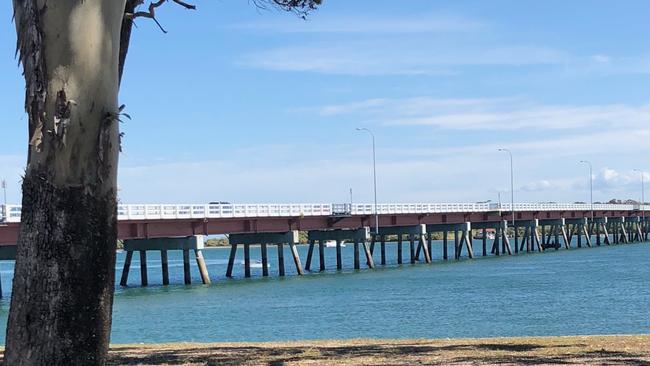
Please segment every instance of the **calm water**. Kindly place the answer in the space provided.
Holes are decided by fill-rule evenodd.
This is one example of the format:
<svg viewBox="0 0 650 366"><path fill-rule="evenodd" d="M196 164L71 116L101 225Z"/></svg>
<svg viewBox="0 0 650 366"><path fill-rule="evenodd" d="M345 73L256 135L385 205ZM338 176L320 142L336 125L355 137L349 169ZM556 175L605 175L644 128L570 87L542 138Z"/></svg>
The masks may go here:
<svg viewBox="0 0 650 366"><path fill-rule="evenodd" d="M204 250L213 285L201 286L197 267L192 263L193 286L182 286L182 257L180 252L170 252L170 273L172 286L161 287L159 254L151 252L148 256L149 288L139 288L139 256L134 255L129 282L132 288L116 289L112 342L117 343L192 341L254 341L369 337L390 338L426 338L635 333L650 333L650 267L650 245L646 243L513 256L491 257L472 260L436 262L432 265L395 266L395 247L388 244L389 266L372 270L352 271L352 245L344 248L345 269L341 274L335 271L335 248L326 248L328 272L297 277L288 251L285 256L288 277L282 279L275 277L261 278L261 268L253 269L254 279L243 279L243 265L237 265L234 279L224 279L228 248ZM10 287L13 262L2 261L0 267L5 298ZM4 343L8 302L6 298L0 302L0 342ZM121 275L124 253L118 253L117 277ZM271 275L275 276L277 268L275 256L271 256ZM307 247L299 247L304 265ZM439 244L434 247L435 257L440 257L441 250ZM253 259L259 258L259 249L252 248ZM404 259L408 258L408 245L404 245ZM480 252L480 243L475 242L476 251Z"/></svg>

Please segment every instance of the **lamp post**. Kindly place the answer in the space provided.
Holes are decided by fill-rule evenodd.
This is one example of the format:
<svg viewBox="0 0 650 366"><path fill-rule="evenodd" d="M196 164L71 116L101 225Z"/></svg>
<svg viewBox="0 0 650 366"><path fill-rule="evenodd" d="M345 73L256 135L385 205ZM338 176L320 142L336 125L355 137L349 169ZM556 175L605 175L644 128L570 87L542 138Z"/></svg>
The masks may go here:
<svg viewBox="0 0 650 366"><path fill-rule="evenodd" d="M3 179L0 183L0 185L3 190L4 202L3 200L4 206L3 205L4 209L5 212L0 211L0 216L1 216L5 219L7 219L8 214L7 201L7 196L6 189L7 187L6 180Z"/></svg>
<svg viewBox="0 0 650 366"><path fill-rule="evenodd" d="M499 148L498 151L503 152L507 152L509 156L510 160L510 172L511 194L511 202L512 220L512 224L513 230L516 230L515 223L515 218L514 195L514 178L513 157L512 153L509 149L503 148ZM515 245L515 253L519 252L518 251L518 247L519 246Z"/></svg>
<svg viewBox="0 0 650 366"><path fill-rule="evenodd" d="M7 195L6 191L7 187L6 180L3 179L0 183L0 185L3 190L4 202L3 200L5 207L7 204Z"/></svg>
<svg viewBox="0 0 650 366"><path fill-rule="evenodd" d="M642 223L645 224L644 205L645 200L644 193L644 172L638 169L634 169L634 171L636 171L640 173L641 177L641 202L639 207L642 215Z"/></svg>
<svg viewBox="0 0 650 366"><path fill-rule="evenodd" d="M592 170L593 172L592 163L589 161L585 160L581 160L580 163L587 164L589 168L589 177L590 197L590 204L591 218L592 224L593 226L594 218L593 197L593 175Z"/></svg>
<svg viewBox="0 0 650 366"><path fill-rule="evenodd" d="M375 234L379 236L379 223L378 219L377 200L377 188L376 165L376 158L375 137L374 133L370 129L366 128L356 128L357 131L366 131L371 135L372 139L373 166L373 180L374 202L375 224Z"/></svg>

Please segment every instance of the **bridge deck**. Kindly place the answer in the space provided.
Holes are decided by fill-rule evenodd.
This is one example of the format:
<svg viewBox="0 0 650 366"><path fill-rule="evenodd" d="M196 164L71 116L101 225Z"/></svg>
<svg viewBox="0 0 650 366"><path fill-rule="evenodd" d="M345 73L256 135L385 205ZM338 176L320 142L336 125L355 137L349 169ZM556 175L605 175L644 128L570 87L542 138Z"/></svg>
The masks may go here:
<svg viewBox="0 0 650 366"><path fill-rule="evenodd" d="M176 205L156 204L118 205L118 238L123 239L132 239L240 233L283 232L294 230L357 229L366 226L374 227L374 204L222 204L212 205L198 204ZM408 225L498 221L511 219L511 206L507 204L477 203L410 203L406 204L380 204L377 208L379 215L379 226L383 227ZM520 203L514 205L517 220L576 218L591 218L590 204L570 204ZM17 240L20 217L20 205L0 206L0 245L14 245ZM594 218L641 216L650 206L606 204L594 204Z"/></svg>

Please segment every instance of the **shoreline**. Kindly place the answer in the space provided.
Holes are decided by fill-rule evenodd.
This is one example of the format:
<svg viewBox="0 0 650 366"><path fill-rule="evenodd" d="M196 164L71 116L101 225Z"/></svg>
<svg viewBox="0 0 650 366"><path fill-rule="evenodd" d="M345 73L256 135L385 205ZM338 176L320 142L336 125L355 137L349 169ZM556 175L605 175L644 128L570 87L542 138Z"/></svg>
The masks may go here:
<svg viewBox="0 0 650 366"><path fill-rule="evenodd" d="M650 334L633 335L605 335L481 338L435 339L407 339L403 340L381 339L322 340L306 341L264 342L173 343L157 344L119 344L111 345L109 365L136 365L186 364L197 365L217 364L234 365L257 365L261 364L276 365L363 365L367 364L380 365L442 364L449 365L544 365L563 364L574 365L589 364L612 365L650 365Z"/></svg>

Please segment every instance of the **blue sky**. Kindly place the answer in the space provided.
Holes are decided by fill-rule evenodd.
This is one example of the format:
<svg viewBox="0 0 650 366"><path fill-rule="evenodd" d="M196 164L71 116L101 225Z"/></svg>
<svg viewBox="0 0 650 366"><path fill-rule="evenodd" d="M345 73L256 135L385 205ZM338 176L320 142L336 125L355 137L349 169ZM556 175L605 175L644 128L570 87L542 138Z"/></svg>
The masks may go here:
<svg viewBox="0 0 650 366"><path fill-rule="evenodd" d="M354 130L358 126L372 129L377 136L378 188L380 202L438 202L496 200L500 190L506 198L509 187L508 157L496 149L507 147L514 152L516 201L587 201L587 168L578 161L585 159L594 163L595 199L640 198L639 168L649 171L650 133L650 3L646 1L444 1L412 0L408 2L329 0L306 21L282 12L258 10L246 1L196 1L198 11L188 11L168 4L156 13L168 33L163 35L153 23L141 18L134 35L119 99L133 119L122 125L125 137L119 175L120 199L126 203L231 201L236 202L347 202L352 187L355 202L372 200L370 136ZM15 38L10 1L0 3L0 82L1 118L0 175L9 181L9 201L19 202L20 176L25 160L27 122L23 109L23 82L14 54Z"/></svg>

